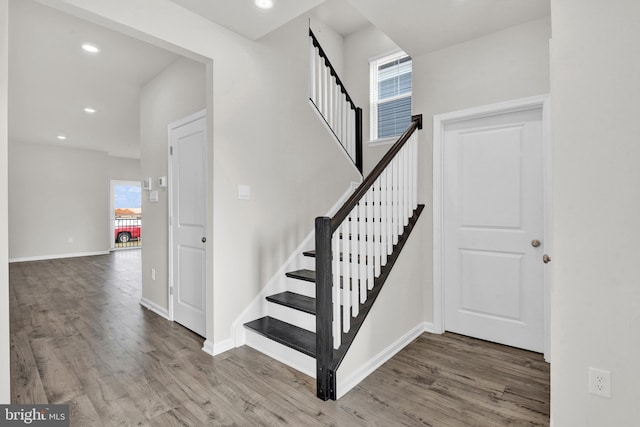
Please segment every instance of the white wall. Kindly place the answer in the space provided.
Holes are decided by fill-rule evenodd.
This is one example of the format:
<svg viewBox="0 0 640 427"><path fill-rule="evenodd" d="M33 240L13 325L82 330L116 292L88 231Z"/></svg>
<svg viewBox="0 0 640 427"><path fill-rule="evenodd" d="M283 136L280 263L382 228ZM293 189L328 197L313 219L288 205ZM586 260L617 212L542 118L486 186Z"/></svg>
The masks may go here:
<svg viewBox="0 0 640 427"><path fill-rule="evenodd" d="M141 181L141 165L140 159L124 158L120 157L108 156L108 176L109 180L139 181Z"/></svg>
<svg viewBox="0 0 640 427"><path fill-rule="evenodd" d="M168 125L173 122L206 108L206 69L205 65L183 57L172 64L142 88L140 99L141 174L145 177L151 177L155 183L160 176L168 176ZM163 308L168 309L168 191L160 190L156 186L154 190L159 190L159 202L154 204L149 201L149 191L142 191L142 203L144 238L144 244L142 248L142 297ZM150 270L156 268L156 281L151 280Z"/></svg>
<svg viewBox="0 0 640 427"><path fill-rule="evenodd" d="M433 156L433 116L462 109L525 97L549 93L549 39L551 35L550 18L545 18L514 27L480 38L421 56L413 59L413 114L423 114L423 129L420 133L420 190L419 200L426 201L427 206L432 206L433 194L433 178L432 174ZM432 287L433 249L431 245L426 245L422 257L426 274L425 305L425 321L432 322L433 292ZM433 227L426 227L423 236L425 242L433 242ZM433 218L429 209L424 220L432 224ZM383 154L377 150L372 156L377 157Z"/></svg>
<svg viewBox="0 0 640 427"><path fill-rule="evenodd" d="M100 152L11 141L9 145L9 233L9 255L12 260L28 258L42 258L101 252L109 250L109 198L108 155Z"/></svg>
<svg viewBox="0 0 640 427"><path fill-rule="evenodd" d="M315 217L326 213L344 193L352 182L360 179L356 169L315 114L308 100L308 69L309 63L308 16L303 16L259 40L254 60L261 73L256 83L261 87L243 98L264 116L256 125L260 136L250 135L246 124L229 136L234 141L229 147L214 140L216 155L216 177L220 178L216 184L214 210L215 250L216 292L214 296L216 341L221 337L229 336L229 327L303 240L313 230ZM318 36L321 43L331 42L330 55L341 57L340 43L327 27ZM237 184L251 185L251 201L241 201L237 199Z"/></svg>
<svg viewBox="0 0 640 427"><path fill-rule="evenodd" d="M354 168L349 168L340 149L330 138L308 104L308 17L301 17L291 24L257 42L249 41L166 0L140 0L133 3L127 0L48 0L44 3L177 51L212 59L212 86L207 85L207 106L213 112L212 145L208 166L211 172L213 223L210 238L212 242L213 286L213 319L207 324L214 329L214 344L230 341L233 322L301 241L313 228L313 219L317 214L328 210L358 176ZM238 184L250 185L252 197L249 201L237 200ZM143 154L143 176L147 173Z"/></svg>
<svg viewBox="0 0 640 427"><path fill-rule="evenodd" d="M415 226L375 303L338 370L337 378L339 395L341 396L362 379L364 374L368 375L373 368L400 350L425 330L423 311L424 276L423 261L417 254L423 253L425 244L421 236L429 225L424 214L427 210L425 209Z"/></svg>
<svg viewBox="0 0 640 427"><path fill-rule="evenodd" d="M432 156L433 116L439 114L492 103L541 94L549 93L549 76L548 43L551 33L549 17L497 32L490 35L413 58L413 114L423 114L423 130L419 131L420 143L420 190L419 200L429 208L432 204ZM345 39L345 78L347 87L363 110L365 143L364 152L365 173L371 170L391 145L367 146L369 131L369 58L398 49L394 42L371 25ZM424 308L426 322L433 322L432 258L432 247L426 244L423 252L415 255L422 259L425 276ZM426 242L432 242L432 215L428 208L421 219L431 225L422 229L422 238Z"/></svg>
<svg viewBox="0 0 640 427"><path fill-rule="evenodd" d="M111 242L109 238L110 179L140 180L140 161L136 159L113 157L101 152L66 147L45 145L11 141L9 145L9 235L9 258L14 261L30 259L63 257L73 255L104 253L109 250Z"/></svg>
<svg viewBox="0 0 640 427"><path fill-rule="evenodd" d="M0 347L0 404L10 404L10 351L9 308L8 275L8 150L8 124L7 120L8 104L8 0L0 0L0 208Z"/></svg>
<svg viewBox="0 0 640 427"><path fill-rule="evenodd" d="M377 162L392 145L383 145L375 148L369 146L370 138L370 96L369 59L401 49L388 37L374 26L370 25L357 32L345 37L345 85L357 106L363 109L363 140L364 144L363 157L363 162L365 175L374 168Z"/></svg>
<svg viewBox="0 0 640 427"><path fill-rule="evenodd" d="M551 66L553 146L553 194L554 247L552 257L553 276L551 342L551 405L553 425L565 427L637 425L640 418L640 367L640 343L637 332L640 327L640 262L640 220L640 169L638 165L640 154L640 61L637 42L640 38L640 3L634 0L597 1L593 0L552 0L553 34ZM612 399L600 398L587 393L589 366L612 371Z"/></svg>

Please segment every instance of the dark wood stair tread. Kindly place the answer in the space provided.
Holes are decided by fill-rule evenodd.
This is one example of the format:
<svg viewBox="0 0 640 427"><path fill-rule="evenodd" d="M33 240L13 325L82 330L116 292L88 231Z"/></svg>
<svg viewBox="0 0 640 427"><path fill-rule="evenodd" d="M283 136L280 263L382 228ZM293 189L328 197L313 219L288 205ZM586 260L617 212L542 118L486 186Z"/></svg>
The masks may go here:
<svg viewBox="0 0 640 427"><path fill-rule="evenodd" d="M286 273L286 276L290 278L298 279L306 281L315 283L316 277L315 271L306 269L300 269L302 270L298 270Z"/></svg>
<svg viewBox="0 0 640 427"><path fill-rule="evenodd" d="M314 333L271 317L267 316L247 323L244 326L263 336L300 352L315 359L316 338Z"/></svg>
<svg viewBox="0 0 640 427"><path fill-rule="evenodd" d="M315 299L313 298L288 291L266 297L267 301L271 302L291 308L310 314L315 315L316 313L316 306Z"/></svg>
<svg viewBox="0 0 640 427"><path fill-rule="evenodd" d="M311 251L307 251L303 252L303 256L314 258L316 257L316 251L314 250L309 250ZM340 261L343 261L343 254L344 253L340 252ZM358 255L358 263L360 263L360 255ZM352 254L350 254L350 261L352 258ZM365 264L368 264L366 261Z"/></svg>

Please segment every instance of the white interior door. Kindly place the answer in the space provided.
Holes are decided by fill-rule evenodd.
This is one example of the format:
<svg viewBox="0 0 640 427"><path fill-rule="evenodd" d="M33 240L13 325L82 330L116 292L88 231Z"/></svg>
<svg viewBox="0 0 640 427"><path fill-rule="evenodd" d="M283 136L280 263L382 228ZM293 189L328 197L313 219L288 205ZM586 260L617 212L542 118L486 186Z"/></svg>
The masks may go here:
<svg viewBox="0 0 640 427"><path fill-rule="evenodd" d="M503 344L540 352L544 350L544 273L542 260L544 243L543 190L543 131L542 108L501 114L495 116L459 121L445 125L444 135L444 242L443 261L445 310L444 321L446 330Z"/></svg>
<svg viewBox="0 0 640 427"><path fill-rule="evenodd" d="M206 212L206 149L207 145L205 117L203 113L191 120L187 120L175 127L169 127L171 169L170 176L171 206L172 295L173 319L184 326L203 336L206 335L206 234L205 226Z"/></svg>

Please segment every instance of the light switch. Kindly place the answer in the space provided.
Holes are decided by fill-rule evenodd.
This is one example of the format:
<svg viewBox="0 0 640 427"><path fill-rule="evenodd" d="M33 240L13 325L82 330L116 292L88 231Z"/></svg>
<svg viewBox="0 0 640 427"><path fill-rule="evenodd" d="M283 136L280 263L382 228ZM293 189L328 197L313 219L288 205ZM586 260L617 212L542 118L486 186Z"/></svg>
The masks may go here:
<svg viewBox="0 0 640 427"><path fill-rule="evenodd" d="M238 185L238 198L242 200L248 200L250 199L251 187L247 185Z"/></svg>
<svg viewBox="0 0 640 427"><path fill-rule="evenodd" d="M150 177L148 177L143 179L143 190L151 190L152 188L152 178Z"/></svg>
<svg viewBox="0 0 640 427"><path fill-rule="evenodd" d="M158 191L156 190L152 191L150 191L149 196L149 198L150 202L155 203L159 202Z"/></svg>

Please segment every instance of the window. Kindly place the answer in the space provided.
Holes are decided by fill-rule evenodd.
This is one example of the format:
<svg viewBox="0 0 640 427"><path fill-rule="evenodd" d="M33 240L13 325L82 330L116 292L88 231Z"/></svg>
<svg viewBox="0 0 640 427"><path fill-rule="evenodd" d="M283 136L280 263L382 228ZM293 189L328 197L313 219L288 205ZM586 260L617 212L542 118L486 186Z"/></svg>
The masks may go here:
<svg viewBox="0 0 640 427"><path fill-rule="evenodd" d="M405 53L401 51L370 61L371 106L370 111L370 139L374 141L397 137L401 135L411 123L412 64L411 58Z"/></svg>

